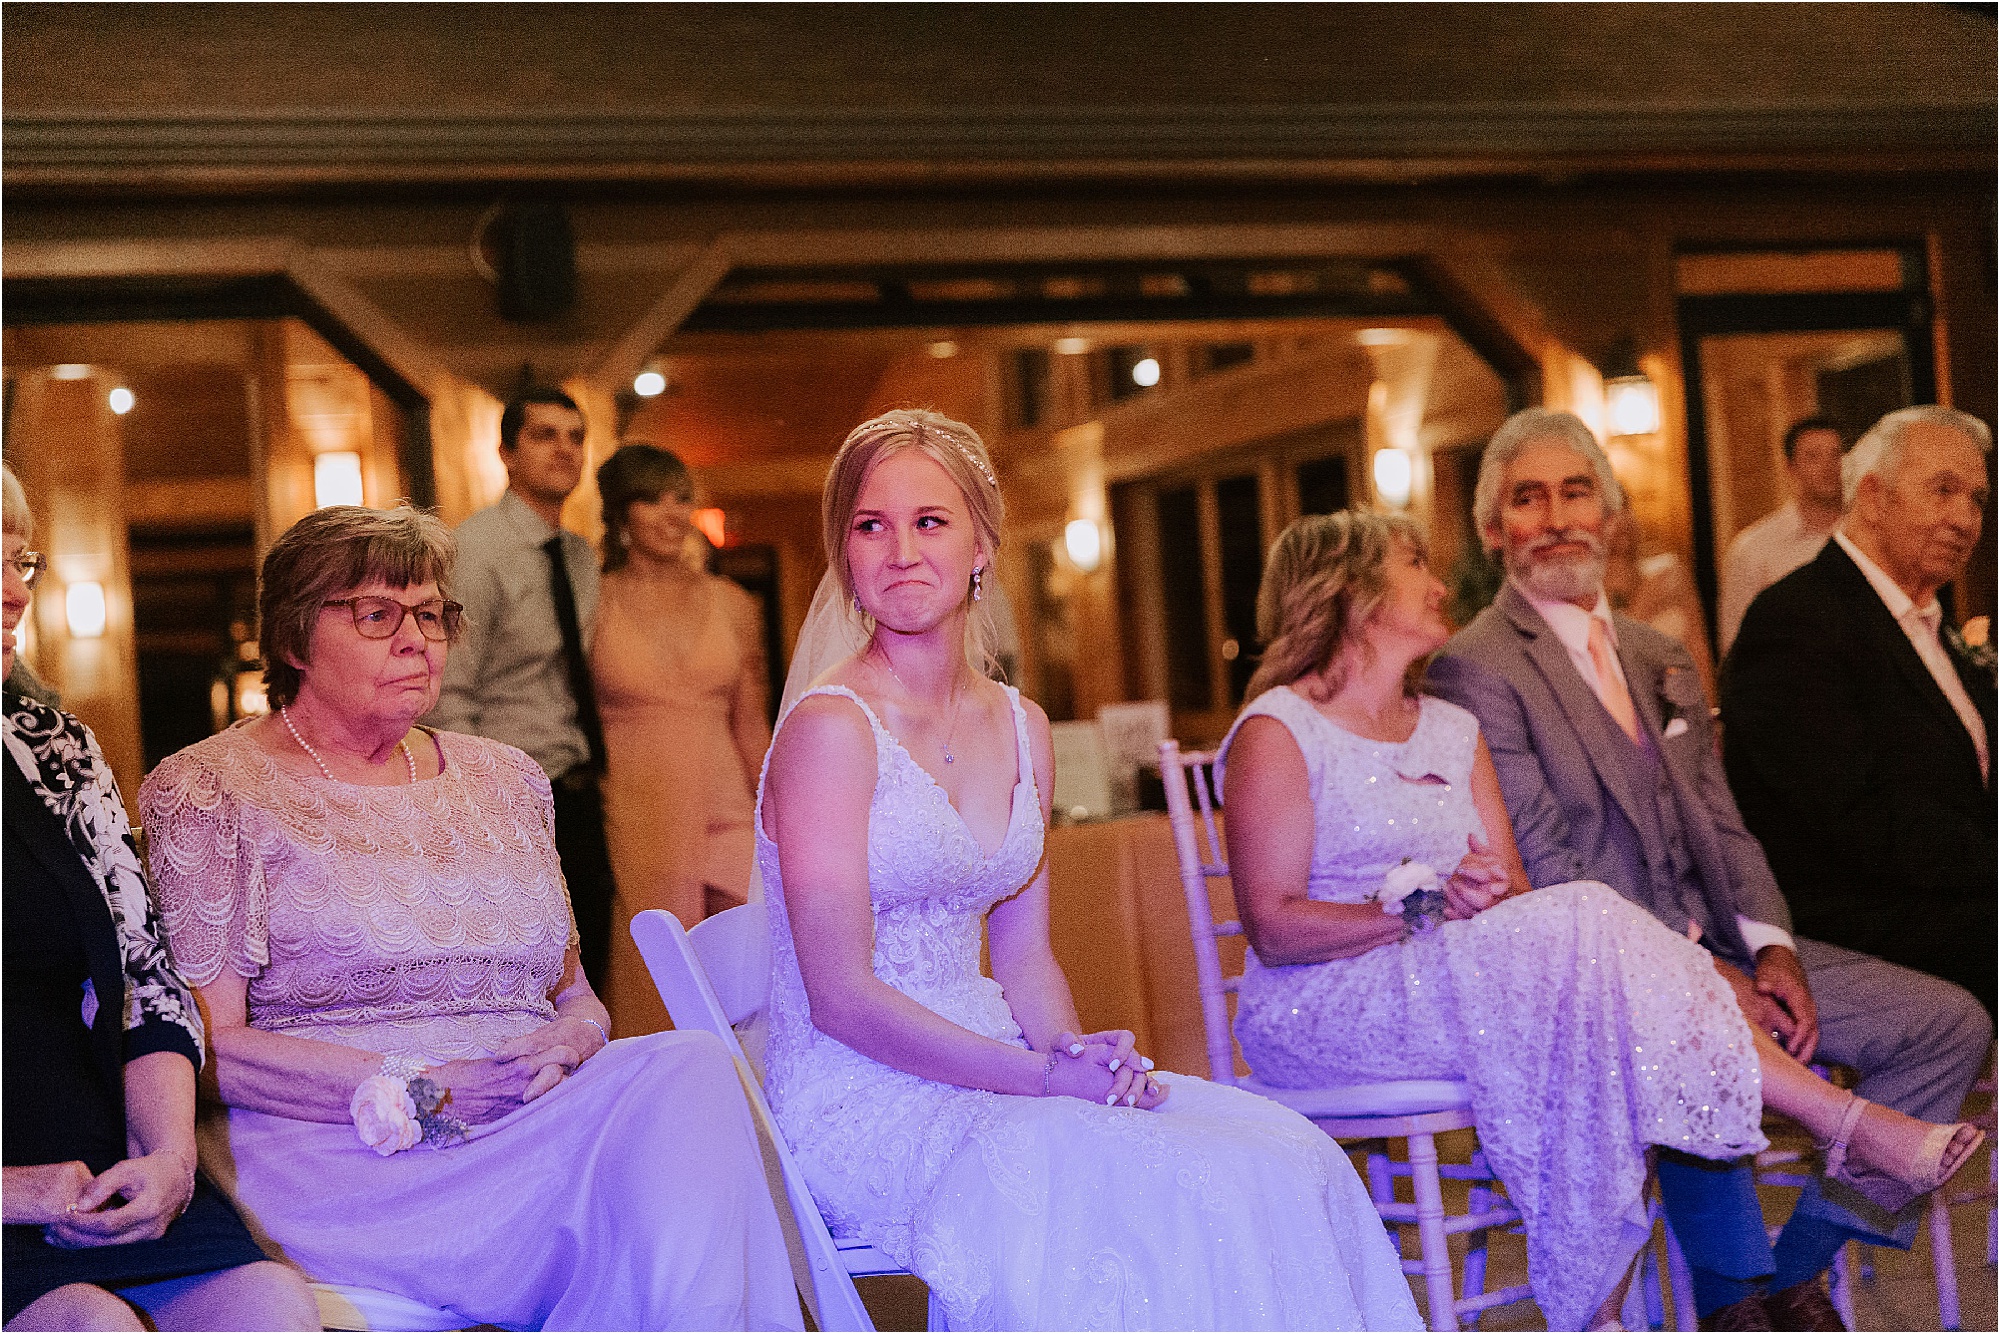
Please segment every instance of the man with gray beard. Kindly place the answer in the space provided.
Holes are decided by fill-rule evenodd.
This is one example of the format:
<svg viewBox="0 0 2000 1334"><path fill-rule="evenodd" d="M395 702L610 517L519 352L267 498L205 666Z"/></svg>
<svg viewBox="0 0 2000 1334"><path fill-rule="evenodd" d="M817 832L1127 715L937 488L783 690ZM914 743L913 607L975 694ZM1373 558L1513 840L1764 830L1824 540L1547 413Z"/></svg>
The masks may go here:
<svg viewBox="0 0 2000 1334"><path fill-rule="evenodd" d="M1709 705L1692 661L1679 643L1610 609L1603 592L1606 524L1624 507L1623 492L1591 430L1570 414L1531 408L1510 418L1487 444L1475 493L1474 519L1487 546L1502 553L1508 579L1493 604L1447 643L1429 670L1427 689L1474 712L1490 750L1528 877L1537 886L1576 880L1600 880L1706 947L1736 991L1743 1014L1804 1062L1819 1056L1860 1070L1859 1094L1915 1117L1951 1121L1984 1059L1990 1032L1979 1004L1959 986L1855 952L1793 935L1790 912L1760 845L1744 827L1718 759ZM1821 1179L1806 1189L1775 1247L1767 1240L1749 1162L1709 1163L1663 1151L1657 1164L1666 1211L1694 1271L1695 1303L1704 1329L1841 1329L1821 1277L1845 1240L1908 1247L1917 1222L1916 1200L1872 1191L1896 1207L1892 1213L1846 1186Z"/></svg>

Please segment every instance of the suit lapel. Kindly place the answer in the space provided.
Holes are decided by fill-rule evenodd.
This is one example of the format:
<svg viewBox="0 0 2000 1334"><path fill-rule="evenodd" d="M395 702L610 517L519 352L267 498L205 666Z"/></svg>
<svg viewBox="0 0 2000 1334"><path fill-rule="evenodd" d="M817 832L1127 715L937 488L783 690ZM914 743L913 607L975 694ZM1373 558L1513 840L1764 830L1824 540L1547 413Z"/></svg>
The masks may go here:
<svg viewBox="0 0 2000 1334"><path fill-rule="evenodd" d="M123 1047L124 969L109 905L56 818L23 777L12 754L4 759L4 827L8 842L33 860L50 892L60 893L78 926L99 1008L90 1027L93 1053L109 1090L122 1091Z"/></svg>
<svg viewBox="0 0 2000 1334"><path fill-rule="evenodd" d="M1857 564L1837 542L1829 541L1819 559L1827 562L1835 577L1835 584L1849 604L1856 621L1875 642L1879 650L1893 662L1908 688L1927 702L1937 719L1947 726L1956 743L1962 743L1962 760L1977 771L1977 750L1956 709L1878 593ZM1968 691L1983 717L1988 716L1979 694Z"/></svg>
<svg viewBox="0 0 2000 1334"><path fill-rule="evenodd" d="M1620 754L1618 747L1631 745L1588 683L1583 680L1564 645L1545 620L1510 582L1504 585L1496 603L1522 637L1526 655L1545 680L1573 728L1602 786L1612 795L1635 830L1648 827L1640 818L1642 808L1630 766L1618 764L1611 758Z"/></svg>

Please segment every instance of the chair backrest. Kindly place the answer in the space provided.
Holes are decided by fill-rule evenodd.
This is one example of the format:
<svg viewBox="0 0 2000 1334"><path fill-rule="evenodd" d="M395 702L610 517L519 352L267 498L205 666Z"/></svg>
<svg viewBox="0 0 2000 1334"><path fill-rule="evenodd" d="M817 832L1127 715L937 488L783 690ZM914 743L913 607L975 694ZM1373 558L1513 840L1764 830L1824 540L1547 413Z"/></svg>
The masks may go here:
<svg viewBox="0 0 2000 1334"><path fill-rule="evenodd" d="M722 1039L734 1057L764 1153L767 1179L774 1199L785 1199L790 1222L786 1233L801 1291L806 1294L815 1326L824 1331L874 1329L799 1166L773 1116L733 1025L759 1016L768 1003L769 949L766 904L757 902L729 909L685 932L675 915L659 908L634 915L630 931L677 1029L710 1032Z"/></svg>
<svg viewBox="0 0 2000 1334"><path fill-rule="evenodd" d="M1169 739L1160 744L1160 765L1168 813L1188 912L1211 1077L1217 1083L1236 1085L1235 1059L1227 997L1237 989L1238 978L1223 974L1217 939L1244 934L1237 920L1214 921L1208 881L1229 876L1216 819L1220 796L1213 783L1214 752L1182 752L1177 741Z"/></svg>

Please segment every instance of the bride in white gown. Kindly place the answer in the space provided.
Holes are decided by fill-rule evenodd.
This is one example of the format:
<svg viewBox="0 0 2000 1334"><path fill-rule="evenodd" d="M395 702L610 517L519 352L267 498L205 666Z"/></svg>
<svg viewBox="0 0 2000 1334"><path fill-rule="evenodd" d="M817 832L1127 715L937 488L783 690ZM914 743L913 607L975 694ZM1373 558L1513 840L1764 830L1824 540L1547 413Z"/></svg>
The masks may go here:
<svg viewBox="0 0 2000 1334"><path fill-rule="evenodd" d="M1053 784L1049 726L1040 709L975 671L981 586L998 545L1001 503L983 444L969 428L931 413L897 411L856 428L832 465L824 505L830 571L795 662L794 677L840 645L850 651L781 720L760 789L756 848L774 933L774 985L767 1059L769 1099L835 1232L877 1245L928 1282L952 1328L1419 1328L1394 1250L1344 1153L1305 1120L1258 1097L1153 1070L1125 1031L1084 1035L1048 939L1049 885L1041 851ZM994 976L980 973L982 923Z"/></svg>
<svg viewBox="0 0 2000 1334"><path fill-rule="evenodd" d="M1314 1086L1388 1078L1463 1078L1470 1087L1482 1145L1525 1219L1531 1285L1552 1329L1577 1329L1613 1318L1628 1264L1645 1234L1645 1151L1653 1144L1720 1160L1763 1148L1759 1124L1765 1102L1798 1119L1824 1140L1851 1140L1848 1155L1909 1176L1973 1140L1856 1099L1818 1079L1747 1022L1708 953L1604 885L1586 881L1529 891L1491 760L1470 712L1414 692L1412 674L1446 638L1442 587L1427 569L1421 531L1408 519L1350 513L1299 519L1274 544L1259 597L1259 631L1267 646L1247 706L1224 744L1224 809L1234 891L1251 942L1235 1029L1255 1074L1275 1086ZM1426 932L1375 902L1387 881L1420 878L1424 867L1439 873L1445 921Z"/></svg>

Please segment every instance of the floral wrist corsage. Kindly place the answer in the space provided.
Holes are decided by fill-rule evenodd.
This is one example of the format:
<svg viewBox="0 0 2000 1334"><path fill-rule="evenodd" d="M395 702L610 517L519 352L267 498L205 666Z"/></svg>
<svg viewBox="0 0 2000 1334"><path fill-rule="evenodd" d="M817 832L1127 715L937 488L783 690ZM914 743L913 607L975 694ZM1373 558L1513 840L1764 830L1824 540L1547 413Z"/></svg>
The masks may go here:
<svg viewBox="0 0 2000 1334"><path fill-rule="evenodd" d="M384 1058L382 1072L364 1079L356 1088L350 1102L350 1116L363 1143L385 1157L427 1141L435 1147L466 1138L470 1128L462 1121L447 1115L452 1093L428 1077L428 1067L407 1057L392 1055Z"/></svg>
<svg viewBox="0 0 2000 1334"><path fill-rule="evenodd" d="M1402 916L1404 923L1404 939L1427 934L1444 921L1446 901L1440 876L1429 865L1405 859L1387 873L1374 897L1385 914Z"/></svg>

